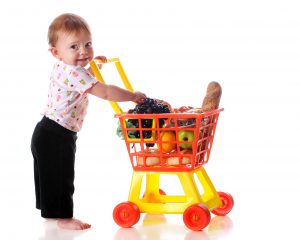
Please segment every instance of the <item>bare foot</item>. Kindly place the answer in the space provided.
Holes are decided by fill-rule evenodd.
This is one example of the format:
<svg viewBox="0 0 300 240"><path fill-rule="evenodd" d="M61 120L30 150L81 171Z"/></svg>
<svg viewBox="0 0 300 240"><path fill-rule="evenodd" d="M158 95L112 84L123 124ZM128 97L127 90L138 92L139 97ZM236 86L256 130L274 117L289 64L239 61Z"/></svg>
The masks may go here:
<svg viewBox="0 0 300 240"><path fill-rule="evenodd" d="M58 219L57 223L59 227L63 229L76 230L82 230L87 229L91 227L91 225L87 223L85 223L77 219L73 218L68 218L70 219Z"/></svg>

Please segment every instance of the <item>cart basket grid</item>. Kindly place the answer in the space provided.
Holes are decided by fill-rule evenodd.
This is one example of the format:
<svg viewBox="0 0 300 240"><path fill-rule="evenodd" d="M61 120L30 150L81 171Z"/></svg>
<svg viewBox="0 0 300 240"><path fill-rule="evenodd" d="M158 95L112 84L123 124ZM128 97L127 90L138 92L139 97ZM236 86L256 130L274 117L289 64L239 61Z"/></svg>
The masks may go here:
<svg viewBox="0 0 300 240"><path fill-rule="evenodd" d="M135 171L189 171L197 168L208 162L212 146L218 120L219 114L224 109L218 109L203 113L179 113L157 114L135 114L123 113L114 115L119 119L125 142L132 166Z"/></svg>

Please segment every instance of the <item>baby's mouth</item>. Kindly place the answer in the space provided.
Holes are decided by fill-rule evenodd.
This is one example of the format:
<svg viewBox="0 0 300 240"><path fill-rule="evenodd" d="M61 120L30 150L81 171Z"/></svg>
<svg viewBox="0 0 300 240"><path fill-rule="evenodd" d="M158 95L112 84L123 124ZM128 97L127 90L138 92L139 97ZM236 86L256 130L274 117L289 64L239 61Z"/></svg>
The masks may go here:
<svg viewBox="0 0 300 240"><path fill-rule="evenodd" d="M90 59L88 58L85 58L81 59L76 60L78 61L88 61Z"/></svg>

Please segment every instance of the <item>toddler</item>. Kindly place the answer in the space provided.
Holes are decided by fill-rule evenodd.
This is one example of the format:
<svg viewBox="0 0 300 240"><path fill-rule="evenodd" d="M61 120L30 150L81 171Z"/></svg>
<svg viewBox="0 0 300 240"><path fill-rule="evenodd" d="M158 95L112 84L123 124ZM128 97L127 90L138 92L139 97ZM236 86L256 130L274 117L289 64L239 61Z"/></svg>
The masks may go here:
<svg viewBox="0 0 300 240"><path fill-rule="evenodd" d="M117 102L126 101L132 101L138 103L142 103L147 96L140 92L131 92L113 85L109 85L103 84L97 81L89 70L85 68L94 57L90 28L84 19L74 14L62 14L53 20L49 27L48 32L49 49L53 56L58 60L55 64L51 75L48 96L48 101L41 120L37 123L32 136L31 145L31 149L34 161L34 173L36 200L36 208L41 210L41 216L47 219L55 219L60 228L78 230L86 229L91 227L91 225L73 217L74 170L75 157L77 134L80 130L82 126L88 105L88 93L100 98ZM102 56L95 57L105 62L106 58Z"/></svg>

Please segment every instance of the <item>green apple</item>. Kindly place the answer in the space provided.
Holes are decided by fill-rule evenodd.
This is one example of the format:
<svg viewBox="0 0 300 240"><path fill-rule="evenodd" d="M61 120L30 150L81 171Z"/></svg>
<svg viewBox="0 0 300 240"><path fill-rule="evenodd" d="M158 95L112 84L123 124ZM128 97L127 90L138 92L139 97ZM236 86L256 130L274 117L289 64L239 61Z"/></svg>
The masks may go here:
<svg viewBox="0 0 300 240"><path fill-rule="evenodd" d="M187 142L185 143L181 143L180 146L181 148L186 149L192 149L192 143L194 139L194 131L188 130L180 130L178 133L178 138L179 142Z"/></svg>

